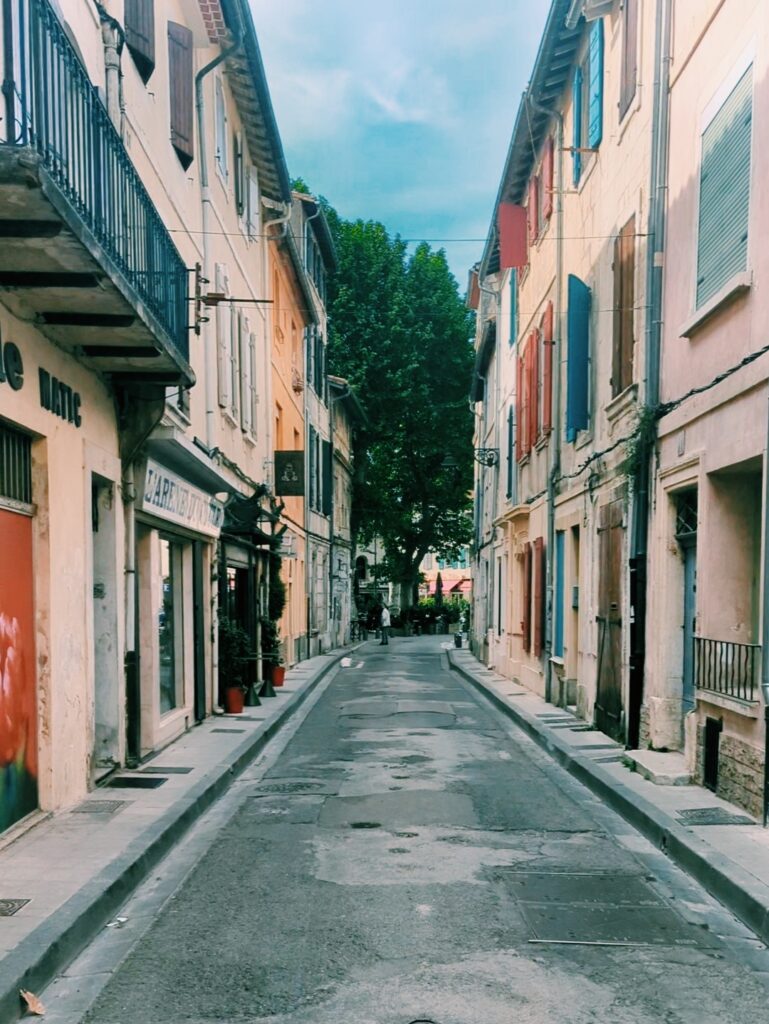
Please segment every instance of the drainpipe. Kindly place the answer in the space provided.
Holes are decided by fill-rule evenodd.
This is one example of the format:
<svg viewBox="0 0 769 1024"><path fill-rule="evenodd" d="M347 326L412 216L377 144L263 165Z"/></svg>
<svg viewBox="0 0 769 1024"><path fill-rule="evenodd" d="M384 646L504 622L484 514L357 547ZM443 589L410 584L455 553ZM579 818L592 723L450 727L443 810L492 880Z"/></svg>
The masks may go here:
<svg viewBox="0 0 769 1024"><path fill-rule="evenodd" d="M212 200L209 183L208 158L206 143L205 112L203 84L206 77L241 47L243 38L243 28L239 20L232 44L197 72L195 79L195 89L201 194L201 220L203 255L203 277L209 281L213 278L210 246L208 242L209 234L210 211ZM203 342L205 361L206 442L209 449L216 447L216 397L215 388L216 366L216 344L210 323L203 324Z"/></svg>
<svg viewBox="0 0 769 1024"><path fill-rule="evenodd" d="M647 313L645 344L645 404L652 409L659 405L660 350L662 326L662 299L668 178L669 140L669 93L672 23L672 0L657 0L655 30L655 74L652 117L652 142L650 196L646 263ZM630 562L631 652L627 739L628 748L636 748L640 741L640 715L644 690L647 604L648 546L648 533L651 498L652 452L643 461L634 484L634 494Z"/></svg>
<svg viewBox="0 0 769 1024"><path fill-rule="evenodd" d="M544 108L529 93L524 101L531 104L533 109L555 120L557 128L555 147L557 155L557 182L555 190L556 274L554 309L553 366L555 370L553 382L553 408L552 421L553 427L548 448L547 509L546 580L545 668L545 700L551 703L553 696L553 677L552 650L554 633L555 523L555 502L561 463L561 369L563 354L562 337L563 301L563 229L564 155L563 148L564 136L563 117L560 111Z"/></svg>
<svg viewBox="0 0 769 1024"><path fill-rule="evenodd" d="M97 1L96 6L100 21L105 63L105 94L107 110L112 123L123 138L123 134L125 110L122 93L121 70L120 57L125 40L124 32L118 21L108 13L102 4Z"/></svg>

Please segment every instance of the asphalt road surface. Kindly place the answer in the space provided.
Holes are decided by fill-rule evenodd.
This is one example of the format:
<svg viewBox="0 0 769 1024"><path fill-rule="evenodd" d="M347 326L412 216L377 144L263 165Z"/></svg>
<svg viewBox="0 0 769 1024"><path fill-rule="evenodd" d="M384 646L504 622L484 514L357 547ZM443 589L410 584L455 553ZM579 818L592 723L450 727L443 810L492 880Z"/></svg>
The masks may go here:
<svg viewBox="0 0 769 1024"><path fill-rule="evenodd" d="M179 1024L247 1021L274 1024L407 1024L418 1019L443 1024L697 1024L769 1021L769 955L763 945L665 858L449 671L440 638L393 639L386 649L369 642L332 678L303 719L245 774L124 909L130 939L106 932L45 995L49 1024Z"/></svg>

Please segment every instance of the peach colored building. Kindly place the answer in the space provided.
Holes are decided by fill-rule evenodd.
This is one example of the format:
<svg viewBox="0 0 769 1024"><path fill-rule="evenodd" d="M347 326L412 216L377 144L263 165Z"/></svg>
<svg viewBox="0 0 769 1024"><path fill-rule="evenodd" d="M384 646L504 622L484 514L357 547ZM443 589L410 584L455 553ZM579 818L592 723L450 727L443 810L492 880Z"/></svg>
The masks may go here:
<svg viewBox="0 0 769 1024"><path fill-rule="evenodd" d="M762 0L677 0L670 39L670 95L669 171L660 382L662 407L655 472L646 694L649 742L656 748L685 750L691 772L719 794L760 815L764 805L765 730L760 681L761 646L766 639L765 599L766 499L769 355L767 348L769 260L765 239L769 218L769 195L762 185L769 154L769 20Z"/></svg>

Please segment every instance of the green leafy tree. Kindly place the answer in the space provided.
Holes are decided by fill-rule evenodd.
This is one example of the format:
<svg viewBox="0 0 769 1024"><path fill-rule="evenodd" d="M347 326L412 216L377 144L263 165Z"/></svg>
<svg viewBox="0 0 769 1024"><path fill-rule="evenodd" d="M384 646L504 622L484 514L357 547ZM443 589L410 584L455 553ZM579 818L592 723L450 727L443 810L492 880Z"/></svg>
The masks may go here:
<svg viewBox="0 0 769 1024"><path fill-rule="evenodd" d="M385 547L381 572L400 587L400 605L405 609L415 604L420 562L429 551L452 551L471 539L470 502L473 418L468 402L468 388L473 360L471 315L465 308L443 251L434 251L424 242L409 256L405 243L376 222L347 222L326 210L337 244L338 269L331 291L330 359L332 371L349 379L367 413L369 425L359 438L356 464L361 468L354 496L354 529L364 542L378 535Z"/></svg>

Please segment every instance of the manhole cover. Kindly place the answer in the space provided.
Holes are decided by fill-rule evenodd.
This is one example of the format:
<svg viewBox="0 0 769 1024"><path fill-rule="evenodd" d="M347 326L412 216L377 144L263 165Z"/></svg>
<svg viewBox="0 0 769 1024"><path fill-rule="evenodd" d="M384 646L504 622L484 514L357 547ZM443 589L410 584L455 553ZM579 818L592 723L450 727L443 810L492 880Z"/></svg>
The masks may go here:
<svg viewBox="0 0 769 1024"><path fill-rule="evenodd" d="M294 782L287 781L261 784L258 786L260 793L297 793L310 792L324 788L325 783L321 782L314 782L298 781Z"/></svg>
<svg viewBox="0 0 769 1024"><path fill-rule="evenodd" d="M155 789L163 785L167 780L166 778L156 777L130 776L119 776L106 783L107 788Z"/></svg>
<svg viewBox="0 0 769 1024"><path fill-rule="evenodd" d="M146 774L187 774L193 771L193 767L186 767L152 766L148 766L141 769L142 772Z"/></svg>
<svg viewBox="0 0 769 1024"><path fill-rule="evenodd" d="M517 899L526 903L583 905L607 904L611 907L630 906L640 907L665 905L640 876L588 872L578 873L529 872L521 871L508 875L507 882Z"/></svg>
<svg viewBox="0 0 769 1024"><path fill-rule="evenodd" d="M354 829L378 829L382 827L381 823L377 822L363 821L350 822L350 827Z"/></svg>
<svg viewBox="0 0 769 1024"><path fill-rule="evenodd" d="M521 902L521 908L533 934L534 941L571 944L616 944L681 946L701 943L701 935L667 907L608 906L557 904L534 904Z"/></svg>
<svg viewBox="0 0 769 1024"><path fill-rule="evenodd" d="M736 814L717 807L703 808L687 809L678 811L678 818L683 824L691 826L700 825L752 825L757 824L754 820L744 815Z"/></svg>
<svg viewBox="0 0 769 1024"><path fill-rule="evenodd" d="M11 917L30 902L30 899L0 898L0 917Z"/></svg>
<svg viewBox="0 0 769 1024"><path fill-rule="evenodd" d="M239 733L243 733L247 730L240 729L226 728L214 728L210 731L213 733L219 733L221 734L226 733L235 734Z"/></svg>
<svg viewBox="0 0 769 1024"><path fill-rule="evenodd" d="M110 814L118 812L131 801L111 800L90 800L72 808L71 814Z"/></svg>

